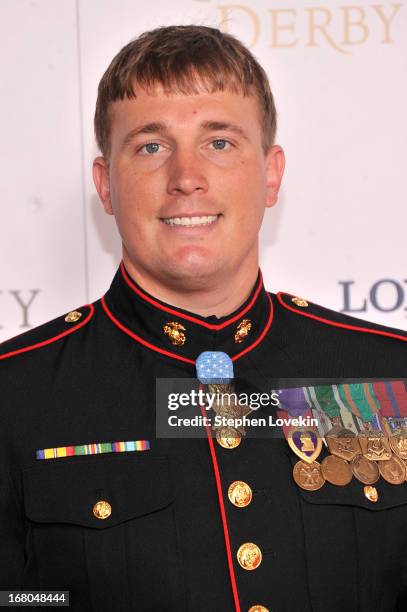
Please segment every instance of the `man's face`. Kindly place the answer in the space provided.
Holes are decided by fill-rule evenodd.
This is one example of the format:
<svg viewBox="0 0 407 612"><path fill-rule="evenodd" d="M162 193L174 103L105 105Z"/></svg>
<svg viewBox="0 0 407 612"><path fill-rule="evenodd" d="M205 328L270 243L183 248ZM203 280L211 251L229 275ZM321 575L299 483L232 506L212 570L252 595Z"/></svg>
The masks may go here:
<svg viewBox="0 0 407 612"><path fill-rule="evenodd" d="M161 282L192 290L202 288L211 278L219 282L242 269L258 266L258 235L265 208L275 204L284 167L284 154L280 146L274 145L266 157L262 148L262 135L258 102L254 96L244 96L227 91L192 95L174 94L166 95L159 83L148 93L140 88L136 89L137 98L115 101L111 108L111 150L108 162L101 157L94 161L94 180L106 212L114 215L123 241L123 255L130 268Z"/></svg>

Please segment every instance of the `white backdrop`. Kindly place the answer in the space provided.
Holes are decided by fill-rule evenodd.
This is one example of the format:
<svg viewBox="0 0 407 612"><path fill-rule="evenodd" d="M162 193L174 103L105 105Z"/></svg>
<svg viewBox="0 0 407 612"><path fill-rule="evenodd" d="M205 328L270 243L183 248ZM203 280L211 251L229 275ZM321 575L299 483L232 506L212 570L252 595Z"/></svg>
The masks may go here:
<svg viewBox="0 0 407 612"><path fill-rule="evenodd" d="M106 291L120 258L120 244L113 218L103 214L91 180L91 162L97 151L93 135L93 115L98 81L113 56L125 44L143 31L160 25L194 23L222 27L245 42L268 71L279 115L277 142L283 146L288 162L278 206L267 212L261 236L261 265L267 288L299 294L321 304L391 326L406 328L407 292L406 246L407 162L407 7L405 2L354 0L353 4L324 0L243 0L224 2L220 0L154 0L147 11L145 2L129 0L4 0L0 4L1 68L0 215L0 341L101 296Z"/></svg>

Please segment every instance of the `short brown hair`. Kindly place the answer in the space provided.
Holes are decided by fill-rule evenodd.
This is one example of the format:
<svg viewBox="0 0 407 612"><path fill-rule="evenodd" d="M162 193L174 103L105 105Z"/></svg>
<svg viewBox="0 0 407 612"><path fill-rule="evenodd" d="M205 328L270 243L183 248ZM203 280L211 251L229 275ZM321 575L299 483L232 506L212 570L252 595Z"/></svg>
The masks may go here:
<svg viewBox="0 0 407 612"><path fill-rule="evenodd" d="M139 85L147 90L157 83L161 84L166 92L176 92L188 95L204 90L211 92L229 90L245 96L255 94L258 98L262 123L262 144L265 155L274 142L277 125L276 109L266 73L248 49L236 38L215 28L195 25L179 25L158 28L145 32L122 48L109 65L99 84L94 121L96 141L103 155L107 157L110 150L110 104L118 99L135 98L134 85Z"/></svg>

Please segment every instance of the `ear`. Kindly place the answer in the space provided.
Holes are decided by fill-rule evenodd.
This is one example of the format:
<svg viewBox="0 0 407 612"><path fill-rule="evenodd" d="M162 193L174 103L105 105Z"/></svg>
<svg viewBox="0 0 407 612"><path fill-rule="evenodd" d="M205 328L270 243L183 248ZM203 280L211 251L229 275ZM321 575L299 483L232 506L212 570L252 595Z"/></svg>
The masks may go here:
<svg viewBox="0 0 407 612"><path fill-rule="evenodd" d="M104 157L95 157L93 164L93 180L101 202L106 213L112 215L114 214L113 208L111 203L110 194L109 166Z"/></svg>
<svg viewBox="0 0 407 612"><path fill-rule="evenodd" d="M266 207L271 207L276 204L281 183L285 167L285 155L281 146L277 145L273 145L268 152L266 156L266 166L267 186Z"/></svg>

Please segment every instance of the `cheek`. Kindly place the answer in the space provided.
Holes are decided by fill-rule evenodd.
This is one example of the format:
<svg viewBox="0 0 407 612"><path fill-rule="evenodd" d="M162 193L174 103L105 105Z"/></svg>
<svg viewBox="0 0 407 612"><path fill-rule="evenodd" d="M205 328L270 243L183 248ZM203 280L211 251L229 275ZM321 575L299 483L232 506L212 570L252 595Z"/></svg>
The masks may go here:
<svg viewBox="0 0 407 612"><path fill-rule="evenodd" d="M251 160L243 159L236 165L233 177L235 191L240 191L243 193L250 193L257 197L265 190L266 180L264 165L256 158Z"/></svg>
<svg viewBox="0 0 407 612"><path fill-rule="evenodd" d="M112 183L111 194L112 204L116 215L131 220L135 223L144 218L152 216L157 209L159 202L159 195L156 184L145 176L137 175L128 168L117 173Z"/></svg>
<svg viewBox="0 0 407 612"><path fill-rule="evenodd" d="M229 192L230 199L229 204L231 210L236 212L239 218L245 218L246 223L256 226L263 216L266 199L266 187L264 183L264 179L260 176L258 170L251 172L244 171L239 175L233 183Z"/></svg>

